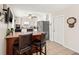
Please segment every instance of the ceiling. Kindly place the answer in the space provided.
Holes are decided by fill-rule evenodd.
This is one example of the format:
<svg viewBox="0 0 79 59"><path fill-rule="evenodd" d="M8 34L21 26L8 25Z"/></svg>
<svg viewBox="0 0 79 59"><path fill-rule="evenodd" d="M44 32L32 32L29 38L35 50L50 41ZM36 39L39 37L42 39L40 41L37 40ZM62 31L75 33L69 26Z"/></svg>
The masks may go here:
<svg viewBox="0 0 79 59"><path fill-rule="evenodd" d="M67 8L73 5L69 4L9 4L10 6L17 9L28 10L36 11L43 12L47 12L51 13L59 11Z"/></svg>

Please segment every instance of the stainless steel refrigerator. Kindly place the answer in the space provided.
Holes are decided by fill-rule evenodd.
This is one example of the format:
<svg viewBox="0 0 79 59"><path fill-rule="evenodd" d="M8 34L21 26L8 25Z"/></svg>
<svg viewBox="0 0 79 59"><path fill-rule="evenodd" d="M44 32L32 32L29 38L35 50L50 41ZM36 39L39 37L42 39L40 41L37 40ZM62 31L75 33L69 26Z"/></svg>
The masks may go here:
<svg viewBox="0 0 79 59"><path fill-rule="evenodd" d="M49 21L38 21L37 24L38 29L37 30L39 31L46 32L46 39L49 40Z"/></svg>

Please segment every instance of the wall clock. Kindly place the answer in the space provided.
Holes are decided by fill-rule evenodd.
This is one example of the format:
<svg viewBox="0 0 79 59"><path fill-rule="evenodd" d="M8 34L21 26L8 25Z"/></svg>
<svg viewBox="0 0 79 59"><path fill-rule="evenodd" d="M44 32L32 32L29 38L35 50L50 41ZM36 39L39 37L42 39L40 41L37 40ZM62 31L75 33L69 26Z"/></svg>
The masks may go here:
<svg viewBox="0 0 79 59"><path fill-rule="evenodd" d="M67 23L68 23L70 28L73 28L75 23L76 23L76 18L74 17L70 17L67 19Z"/></svg>

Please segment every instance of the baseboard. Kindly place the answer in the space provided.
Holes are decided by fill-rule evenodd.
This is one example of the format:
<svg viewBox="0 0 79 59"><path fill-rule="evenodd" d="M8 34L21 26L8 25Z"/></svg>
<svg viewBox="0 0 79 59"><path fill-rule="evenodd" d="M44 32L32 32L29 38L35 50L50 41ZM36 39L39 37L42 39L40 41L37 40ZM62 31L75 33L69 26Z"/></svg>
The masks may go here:
<svg viewBox="0 0 79 59"><path fill-rule="evenodd" d="M65 47L75 52L79 53L79 51L72 48L65 45L62 45Z"/></svg>
<svg viewBox="0 0 79 59"><path fill-rule="evenodd" d="M72 48L64 44L61 44L57 42L56 43L57 43L63 46L64 47L73 51L79 53L79 51ZM54 41L55 42L55 41Z"/></svg>

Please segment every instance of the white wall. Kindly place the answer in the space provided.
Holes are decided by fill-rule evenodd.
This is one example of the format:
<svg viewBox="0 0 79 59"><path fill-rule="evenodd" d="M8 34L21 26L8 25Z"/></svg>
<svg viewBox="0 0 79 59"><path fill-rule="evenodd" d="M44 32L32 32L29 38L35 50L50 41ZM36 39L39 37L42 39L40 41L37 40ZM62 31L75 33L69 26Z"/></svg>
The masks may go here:
<svg viewBox="0 0 79 59"><path fill-rule="evenodd" d="M64 17L64 46L77 52L79 52L79 45L78 47L79 43L79 5L72 5L72 6L68 8L55 13L56 14L52 14L58 16L63 15ZM74 17L77 19L77 23L76 23L74 28L69 28L67 22L67 18L71 16Z"/></svg>
<svg viewBox="0 0 79 59"><path fill-rule="evenodd" d="M6 38L6 32L7 26L4 22L0 22L0 55L5 54L6 54L6 41L5 36Z"/></svg>
<svg viewBox="0 0 79 59"><path fill-rule="evenodd" d="M6 54L6 39L5 38L6 34L7 24L4 23L4 18L1 23L1 20L0 23L0 55L5 54ZM0 12L2 12L2 5L0 3Z"/></svg>
<svg viewBox="0 0 79 59"><path fill-rule="evenodd" d="M49 37L50 41L53 41L54 40L53 33L54 29L53 28L54 23L53 25L53 18L51 13L48 14L49 18L48 16L49 24Z"/></svg>

